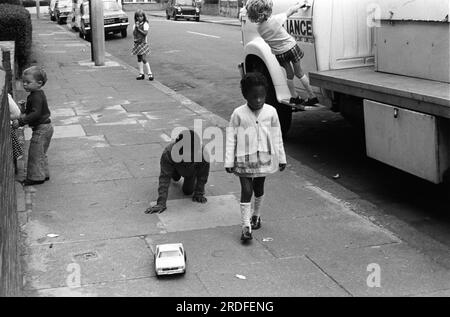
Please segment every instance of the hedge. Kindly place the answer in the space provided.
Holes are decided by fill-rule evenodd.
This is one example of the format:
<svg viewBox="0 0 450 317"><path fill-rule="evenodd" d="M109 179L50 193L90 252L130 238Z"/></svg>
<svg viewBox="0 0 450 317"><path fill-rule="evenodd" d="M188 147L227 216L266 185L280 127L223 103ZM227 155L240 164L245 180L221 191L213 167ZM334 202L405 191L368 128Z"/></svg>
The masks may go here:
<svg viewBox="0 0 450 317"><path fill-rule="evenodd" d="M7 4L20 5L22 4L21 1L22 0L0 0L0 4Z"/></svg>
<svg viewBox="0 0 450 317"><path fill-rule="evenodd" d="M18 64L18 73L20 74L28 62L31 53L32 37L32 27L30 13L22 6L6 4L0 4L0 41L15 41L15 59Z"/></svg>

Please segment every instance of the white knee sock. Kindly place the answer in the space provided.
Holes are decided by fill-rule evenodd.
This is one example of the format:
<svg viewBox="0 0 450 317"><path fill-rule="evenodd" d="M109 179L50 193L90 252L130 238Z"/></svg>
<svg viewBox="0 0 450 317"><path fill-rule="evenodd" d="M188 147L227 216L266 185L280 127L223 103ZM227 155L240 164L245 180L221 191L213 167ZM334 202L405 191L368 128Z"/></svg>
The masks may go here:
<svg viewBox="0 0 450 317"><path fill-rule="evenodd" d="M311 98L315 97L315 95L313 91L311 86L310 85L308 77L307 78L306 74L302 76L304 77L299 78L302 84L306 90L308 94L309 97Z"/></svg>
<svg viewBox="0 0 450 317"><path fill-rule="evenodd" d="M294 82L295 81L291 79L287 79L287 84L290 91L292 97L294 98L298 97L298 95L295 89Z"/></svg>
<svg viewBox="0 0 450 317"><path fill-rule="evenodd" d="M259 197L255 197L254 203L254 207L253 216L261 217L260 216L260 209L263 202L264 195L263 195Z"/></svg>
<svg viewBox="0 0 450 317"><path fill-rule="evenodd" d="M148 62L145 64L144 65L146 69L146 71L148 75L152 74L150 66Z"/></svg>
<svg viewBox="0 0 450 317"><path fill-rule="evenodd" d="M251 232L251 227L250 220L252 212L251 209L251 203L240 203L241 219L242 227L249 227Z"/></svg>
<svg viewBox="0 0 450 317"><path fill-rule="evenodd" d="M143 67L143 62L138 62L139 72L140 74L144 74Z"/></svg>

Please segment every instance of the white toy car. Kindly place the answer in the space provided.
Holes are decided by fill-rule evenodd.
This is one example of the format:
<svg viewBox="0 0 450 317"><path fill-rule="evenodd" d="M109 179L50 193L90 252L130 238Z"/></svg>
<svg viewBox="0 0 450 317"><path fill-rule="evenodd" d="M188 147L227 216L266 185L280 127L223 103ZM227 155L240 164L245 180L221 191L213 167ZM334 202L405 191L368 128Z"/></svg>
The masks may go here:
<svg viewBox="0 0 450 317"><path fill-rule="evenodd" d="M173 244L165 244L157 245L155 251L155 271L157 276L163 275L180 274L184 274L186 271L186 254L183 245L180 243L175 243Z"/></svg>

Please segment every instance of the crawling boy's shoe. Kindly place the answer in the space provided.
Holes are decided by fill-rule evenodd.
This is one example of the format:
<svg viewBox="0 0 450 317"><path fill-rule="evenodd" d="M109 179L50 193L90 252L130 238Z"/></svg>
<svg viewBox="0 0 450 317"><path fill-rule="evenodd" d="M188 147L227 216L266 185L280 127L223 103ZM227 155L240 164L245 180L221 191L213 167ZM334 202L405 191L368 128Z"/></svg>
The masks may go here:
<svg viewBox="0 0 450 317"><path fill-rule="evenodd" d="M23 186L29 186L42 184L46 181L44 180L40 181L36 181L28 179L25 179L22 183Z"/></svg>
<svg viewBox="0 0 450 317"><path fill-rule="evenodd" d="M249 227L244 227L242 232L241 239L241 240L245 242L251 240L252 240L252 234Z"/></svg>
<svg viewBox="0 0 450 317"><path fill-rule="evenodd" d="M312 98L310 98L303 103L304 106L316 106L319 102L318 98L316 97Z"/></svg>
<svg viewBox="0 0 450 317"><path fill-rule="evenodd" d="M298 97L293 98L295 97L291 97L289 102L292 104L301 104L306 101L304 100L297 96Z"/></svg>
<svg viewBox="0 0 450 317"><path fill-rule="evenodd" d="M251 221L251 226L252 230L256 230L260 228L261 228L261 218L258 216L252 216Z"/></svg>
<svg viewBox="0 0 450 317"><path fill-rule="evenodd" d="M140 74L137 78L136 76L136 80L144 80L145 79L145 75L144 74Z"/></svg>

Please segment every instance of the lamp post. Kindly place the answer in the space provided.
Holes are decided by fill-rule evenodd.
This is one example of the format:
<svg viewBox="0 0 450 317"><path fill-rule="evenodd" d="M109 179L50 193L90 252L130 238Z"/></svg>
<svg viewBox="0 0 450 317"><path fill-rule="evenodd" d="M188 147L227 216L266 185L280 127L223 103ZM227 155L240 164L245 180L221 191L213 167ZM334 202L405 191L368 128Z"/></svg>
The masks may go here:
<svg viewBox="0 0 450 317"><path fill-rule="evenodd" d="M103 5L103 0L90 0L90 12L91 34L91 44L93 56L93 59L95 66L104 66L105 62L105 37L104 28Z"/></svg>
<svg viewBox="0 0 450 317"><path fill-rule="evenodd" d="M40 17L40 0L36 0L36 14L38 20Z"/></svg>

